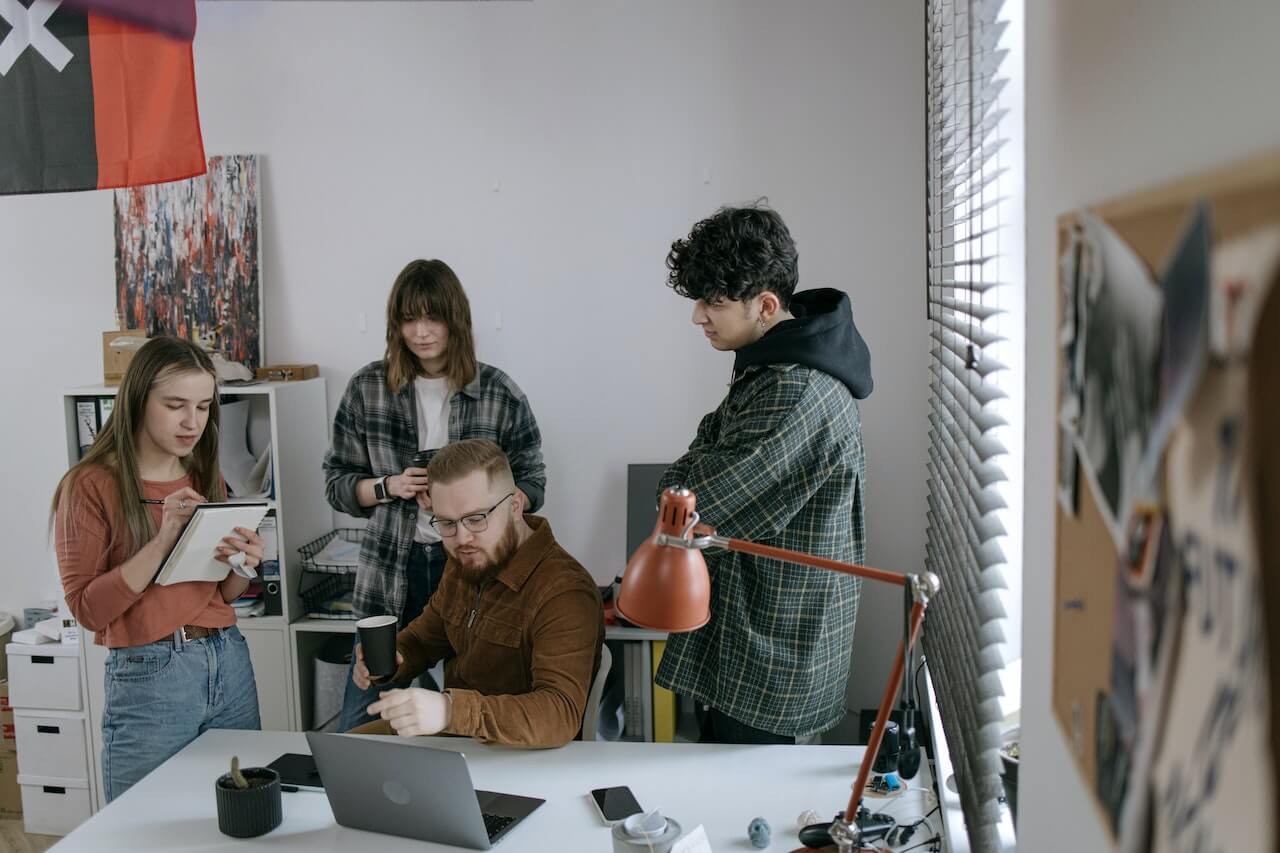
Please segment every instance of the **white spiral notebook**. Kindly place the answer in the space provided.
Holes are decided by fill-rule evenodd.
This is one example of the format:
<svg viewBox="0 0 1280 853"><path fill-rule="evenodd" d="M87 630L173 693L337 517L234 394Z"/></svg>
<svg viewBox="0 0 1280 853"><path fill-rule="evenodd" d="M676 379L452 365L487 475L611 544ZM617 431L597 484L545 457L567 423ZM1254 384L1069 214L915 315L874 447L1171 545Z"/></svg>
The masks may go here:
<svg viewBox="0 0 1280 853"><path fill-rule="evenodd" d="M224 537L234 534L235 526L256 531L269 509L267 502L200 503L154 578L154 584L167 585L195 581L221 582L232 570L250 579L257 577L256 571L243 567L235 567L216 559L216 548Z"/></svg>

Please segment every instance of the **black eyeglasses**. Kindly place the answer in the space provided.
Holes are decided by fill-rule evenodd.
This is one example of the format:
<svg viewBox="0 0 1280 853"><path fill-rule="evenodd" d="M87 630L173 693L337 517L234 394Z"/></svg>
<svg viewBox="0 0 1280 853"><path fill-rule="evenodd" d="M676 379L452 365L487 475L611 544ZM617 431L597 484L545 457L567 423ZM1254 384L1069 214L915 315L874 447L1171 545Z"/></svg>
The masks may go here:
<svg viewBox="0 0 1280 853"><path fill-rule="evenodd" d="M470 514L458 520L451 520L433 516L429 523L438 534L445 538L450 538L457 534L458 525L462 524L468 531L475 533L484 532L487 528L490 515L505 501L514 496L514 492L508 494L488 509L482 512Z"/></svg>

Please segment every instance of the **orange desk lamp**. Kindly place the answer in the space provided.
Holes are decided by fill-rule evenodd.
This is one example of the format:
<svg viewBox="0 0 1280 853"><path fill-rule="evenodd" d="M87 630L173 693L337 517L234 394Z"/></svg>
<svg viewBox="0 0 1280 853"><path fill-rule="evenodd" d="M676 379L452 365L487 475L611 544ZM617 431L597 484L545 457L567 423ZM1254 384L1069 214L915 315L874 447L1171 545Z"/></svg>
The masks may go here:
<svg viewBox="0 0 1280 853"><path fill-rule="evenodd" d="M616 605L619 616L638 626L671 632L688 632L704 626L710 619L710 581L702 550L714 547L834 571L909 588L912 602L906 632L897 654L846 809L833 822L828 832L839 853L855 853L869 849L862 846L863 831L858 821L865 787L888 724L894 698L904 677L905 661L916 642L928 602L940 589L940 579L931 572L905 575L720 536L699 521L695 495L686 488L667 488L661 496L658 517L653 534L639 546L625 568Z"/></svg>

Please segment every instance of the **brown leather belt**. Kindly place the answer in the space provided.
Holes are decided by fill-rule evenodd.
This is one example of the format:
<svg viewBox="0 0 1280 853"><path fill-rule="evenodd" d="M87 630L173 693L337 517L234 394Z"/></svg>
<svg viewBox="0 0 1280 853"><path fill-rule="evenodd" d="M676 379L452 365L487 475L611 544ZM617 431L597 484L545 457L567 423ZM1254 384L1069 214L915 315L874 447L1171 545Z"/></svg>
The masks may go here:
<svg viewBox="0 0 1280 853"><path fill-rule="evenodd" d="M175 630L171 640L176 645L196 640L218 635L226 629L219 628L210 628L199 626L187 625Z"/></svg>

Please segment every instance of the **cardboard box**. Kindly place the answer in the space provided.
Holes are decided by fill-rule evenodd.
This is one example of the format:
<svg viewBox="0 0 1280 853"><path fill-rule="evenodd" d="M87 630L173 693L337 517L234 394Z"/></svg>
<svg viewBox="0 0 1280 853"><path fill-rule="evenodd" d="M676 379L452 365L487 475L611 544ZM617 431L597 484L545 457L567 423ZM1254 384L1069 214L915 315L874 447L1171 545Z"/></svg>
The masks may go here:
<svg viewBox="0 0 1280 853"><path fill-rule="evenodd" d="M9 685L7 680L0 680L0 750L7 749L16 749L15 723L13 710L9 703Z"/></svg>
<svg viewBox="0 0 1280 853"><path fill-rule="evenodd" d="M21 791L17 781L17 750L7 746L0 746L0 819L22 818Z"/></svg>
<svg viewBox="0 0 1280 853"><path fill-rule="evenodd" d="M103 333L103 380L105 385L116 386L122 381L126 368L136 352L147 339L145 331L139 330L109 331Z"/></svg>

